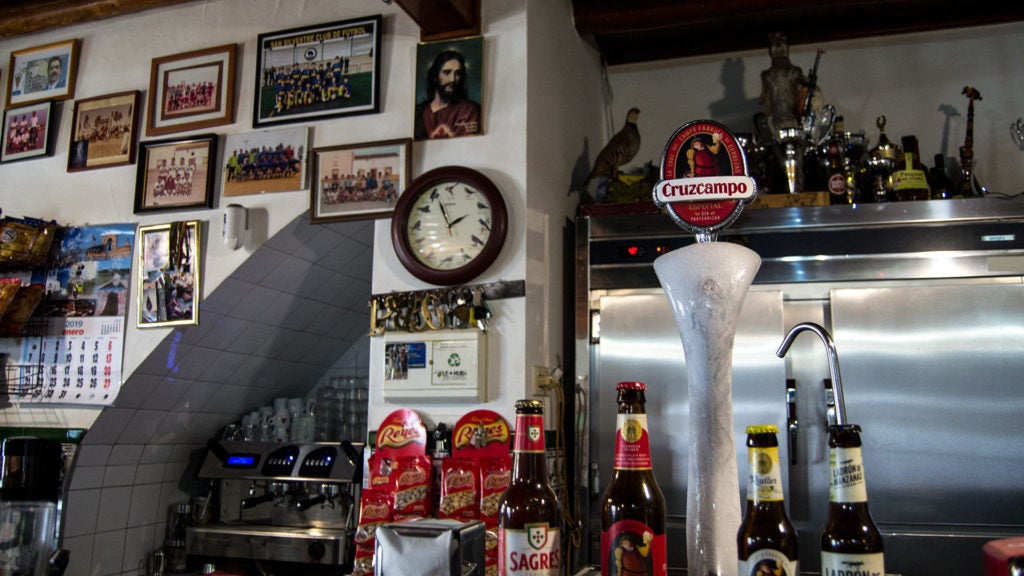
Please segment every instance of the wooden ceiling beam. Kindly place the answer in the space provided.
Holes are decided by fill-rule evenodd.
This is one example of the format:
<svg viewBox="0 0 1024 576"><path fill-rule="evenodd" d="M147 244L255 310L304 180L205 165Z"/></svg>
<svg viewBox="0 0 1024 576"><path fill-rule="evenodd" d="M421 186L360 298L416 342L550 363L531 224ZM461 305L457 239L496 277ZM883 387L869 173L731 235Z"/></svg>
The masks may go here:
<svg viewBox="0 0 1024 576"><path fill-rule="evenodd" d="M24 1L8 1L0 2L0 38L10 38L91 21L95 21L145 10L196 1L196 0L28 0Z"/></svg>
<svg viewBox="0 0 1024 576"><path fill-rule="evenodd" d="M468 36L481 35L480 0L393 0L421 27L421 41L429 41Z"/></svg>

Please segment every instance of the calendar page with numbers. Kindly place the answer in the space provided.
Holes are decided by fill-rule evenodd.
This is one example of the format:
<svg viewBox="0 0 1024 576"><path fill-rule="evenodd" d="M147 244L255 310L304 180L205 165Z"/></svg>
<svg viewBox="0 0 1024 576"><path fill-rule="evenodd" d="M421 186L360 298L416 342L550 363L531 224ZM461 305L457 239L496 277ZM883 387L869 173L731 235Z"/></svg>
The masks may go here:
<svg viewBox="0 0 1024 576"><path fill-rule="evenodd" d="M58 232L45 269L32 271L26 282L45 285L45 294L28 324L16 338L6 337L0 341L0 352L5 353L4 376L9 400L23 404L40 403L106 405L113 402L121 387L126 318L130 294L135 229L133 224L62 228Z"/></svg>

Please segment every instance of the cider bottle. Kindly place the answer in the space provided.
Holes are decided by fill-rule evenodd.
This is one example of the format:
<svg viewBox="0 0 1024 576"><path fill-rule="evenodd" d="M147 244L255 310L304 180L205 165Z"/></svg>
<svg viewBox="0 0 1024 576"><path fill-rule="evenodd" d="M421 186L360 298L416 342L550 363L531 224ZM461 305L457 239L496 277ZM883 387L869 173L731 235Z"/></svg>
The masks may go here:
<svg viewBox="0 0 1024 576"><path fill-rule="evenodd" d="M562 572L561 507L549 482L546 467L543 410L543 402L536 400L520 400L516 402L516 418L511 483L499 502L498 523L498 576L559 576Z"/></svg>
<svg viewBox="0 0 1024 576"><path fill-rule="evenodd" d="M773 424L747 427L748 464L749 468L746 511L737 536L739 568L739 576L755 576L766 574L798 576L798 539L797 534L785 510L777 437L778 428Z"/></svg>
<svg viewBox="0 0 1024 576"><path fill-rule="evenodd" d="M653 473L645 404L646 385L641 382L621 382L617 384L618 403L613 476L603 495L601 541L601 576L617 576L631 574L662 576L667 575L667 554L665 530L666 510L664 498Z"/></svg>
<svg viewBox="0 0 1024 576"><path fill-rule="evenodd" d="M853 573L869 576L881 576L885 575L882 537L869 512L861 448L860 427L852 424L829 425L830 470L829 511L821 537L821 576L834 576Z"/></svg>

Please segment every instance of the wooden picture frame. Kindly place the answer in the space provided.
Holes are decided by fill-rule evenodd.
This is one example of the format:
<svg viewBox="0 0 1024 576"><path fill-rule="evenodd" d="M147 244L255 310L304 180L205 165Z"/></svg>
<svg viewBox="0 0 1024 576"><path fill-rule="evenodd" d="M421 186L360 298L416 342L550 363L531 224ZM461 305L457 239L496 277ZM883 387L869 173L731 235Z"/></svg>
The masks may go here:
<svg viewBox="0 0 1024 576"><path fill-rule="evenodd" d="M152 62L148 101L146 136L155 136L184 131L200 129L233 123L235 115L235 67L238 50L237 43L156 58Z"/></svg>
<svg viewBox="0 0 1024 576"><path fill-rule="evenodd" d="M319 148L313 151L313 176L310 186L310 221L315 224L338 221L389 217L395 208L398 198L405 190L410 180L412 140L408 138L375 142Z"/></svg>
<svg viewBox="0 0 1024 576"><path fill-rule="evenodd" d="M307 122L349 115L376 113L380 111L381 49L383 32L381 14L362 18L260 34L257 43L257 60L254 96L253 129L291 122Z"/></svg>
<svg viewBox="0 0 1024 576"><path fill-rule="evenodd" d="M5 102L7 108L26 105L49 100L65 100L73 98L74 94L80 43L77 38L11 52Z"/></svg>
<svg viewBox="0 0 1024 576"><path fill-rule="evenodd" d="M156 225L140 226L138 230L139 247L138 314L137 327L142 328L162 327L178 325L197 325L199 320L201 254L201 221L180 221Z"/></svg>
<svg viewBox="0 0 1024 576"><path fill-rule="evenodd" d="M205 134L188 138L140 142L139 147L135 202L134 209L135 214L190 209L212 208L213 198L217 134Z"/></svg>
<svg viewBox="0 0 1024 576"><path fill-rule="evenodd" d="M310 128L306 126L291 126L229 135L225 137L224 151L220 171L222 184L220 196L225 197L305 190L307 172Z"/></svg>
<svg viewBox="0 0 1024 576"><path fill-rule="evenodd" d="M55 124L55 105L53 101L46 101L15 108L9 108L4 111L3 124L3 140L0 152L0 163L5 163L52 155L57 132Z"/></svg>
<svg viewBox="0 0 1024 576"><path fill-rule="evenodd" d="M138 139L137 124L138 113L141 97L141 91L128 91L93 98L76 100L75 104L70 139L67 171L71 172L129 164L134 162Z"/></svg>
<svg viewBox="0 0 1024 576"><path fill-rule="evenodd" d="M422 43L417 45L416 64L416 86L413 124L415 140L443 139L484 134L484 80L485 76L484 39L482 35L472 37ZM462 69L462 77L451 84L451 92L441 94L439 87L445 84L438 79L439 75L450 68Z"/></svg>

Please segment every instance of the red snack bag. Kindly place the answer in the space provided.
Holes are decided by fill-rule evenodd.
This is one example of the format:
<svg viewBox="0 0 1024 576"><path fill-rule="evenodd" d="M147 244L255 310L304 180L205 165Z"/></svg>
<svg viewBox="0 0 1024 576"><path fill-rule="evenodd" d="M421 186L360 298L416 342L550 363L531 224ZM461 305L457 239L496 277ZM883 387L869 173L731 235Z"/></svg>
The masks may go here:
<svg viewBox="0 0 1024 576"><path fill-rule="evenodd" d="M429 455L400 457L396 459L391 475L393 483L394 497L393 511L395 520L403 520L429 516L431 511L431 489L433 481L433 466Z"/></svg>
<svg viewBox="0 0 1024 576"><path fill-rule="evenodd" d="M392 484L391 475L393 468L393 459L378 451L373 453L369 458L369 489L385 491L389 491Z"/></svg>
<svg viewBox="0 0 1024 576"><path fill-rule="evenodd" d="M454 519L464 521L477 520L479 513L479 467L476 461L447 458L441 462L441 491L437 517L443 519Z"/></svg>
<svg viewBox="0 0 1024 576"><path fill-rule="evenodd" d="M510 483L512 462L511 455L498 457L484 458L480 460L480 513L479 518L487 528L498 526L498 508L500 500Z"/></svg>
<svg viewBox="0 0 1024 576"><path fill-rule="evenodd" d="M392 495L387 491L369 489L361 491L359 520L354 539L355 547L353 576L373 576L373 559L375 547L375 532L378 526L391 520L392 502Z"/></svg>

